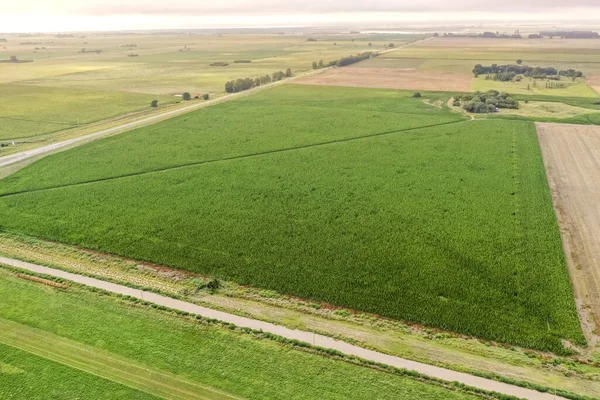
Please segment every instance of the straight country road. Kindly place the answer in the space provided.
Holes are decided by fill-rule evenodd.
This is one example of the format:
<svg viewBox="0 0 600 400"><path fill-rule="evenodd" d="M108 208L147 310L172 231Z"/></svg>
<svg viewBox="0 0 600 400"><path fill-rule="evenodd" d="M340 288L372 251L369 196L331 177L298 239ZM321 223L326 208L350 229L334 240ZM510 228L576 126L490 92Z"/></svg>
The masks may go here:
<svg viewBox="0 0 600 400"><path fill-rule="evenodd" d="M526 399L537 400L567 400L562 397L470 375L463 373L405 359L370 350L322 335L310 332L292 329L266 322L211 309L157 294L93 278L0 256L0 263L20 269L65 279L70 281L122 295L126 295L169 308L179 310L233 324L237 326L271 333L289 339L294 339L320 347L336 350L348 355L352 355L366 360L388 365L398 368L416 371L422 374L447 381L455 381L473 387Z"/></svg>

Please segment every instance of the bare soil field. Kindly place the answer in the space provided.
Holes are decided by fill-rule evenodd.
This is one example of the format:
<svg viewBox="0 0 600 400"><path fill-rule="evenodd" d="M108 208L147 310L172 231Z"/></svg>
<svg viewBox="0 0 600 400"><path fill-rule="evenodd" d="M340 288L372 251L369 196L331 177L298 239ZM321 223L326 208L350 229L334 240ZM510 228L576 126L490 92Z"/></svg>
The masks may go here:
<svg viewBox="0 0 600 400"><path fill-rule="evenodd" d="M538 123L537 128L548 178L559 223L582 323L585 332L592 345L597 343L597 337L593 337L595 327L600 326L600 239L600 188L597 184L600 180L600 127L576 125Z"/></svg>
<svg viewBox="0 0 600 400"><path fill-rule="evenodd" d="M598 93L600 94L600 75L595 75L587 78L588 85Z"/></svg>
<svg viewBox="0 0 600 400"><path fill-rule="evenodd" d="M298 80L296 83L316 85L357 87L382 88L416 90L447 91L468 91L472 77L470 74L454 73L436 73L420 72L413 68L400 69L382 68L357 68L335 68L325 73L319 75Z"/></svg>

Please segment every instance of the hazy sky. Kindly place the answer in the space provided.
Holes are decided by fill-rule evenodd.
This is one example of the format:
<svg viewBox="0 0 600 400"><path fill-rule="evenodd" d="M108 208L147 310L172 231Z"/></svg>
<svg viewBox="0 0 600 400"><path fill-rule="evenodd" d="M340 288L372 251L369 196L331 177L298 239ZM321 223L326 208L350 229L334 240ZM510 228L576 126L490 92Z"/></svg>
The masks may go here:
<svg viewBox="0 0 600 400"><path fill-rule="evenodd" d="M117 29L178 28L258 26L297 26L333 24L355 24L366 26L378 23L383 24L401 25L410 22L414 23L449 22L453 21L472 22L499 20L512 21L536 21L597 20L600 15L600 0L507 0L483 2L479 0L377 0L373 1L357 0L306 0L298 1L266 0L171 0L167 1L143 0L0 0L0 31L104 30Z"/></svg>

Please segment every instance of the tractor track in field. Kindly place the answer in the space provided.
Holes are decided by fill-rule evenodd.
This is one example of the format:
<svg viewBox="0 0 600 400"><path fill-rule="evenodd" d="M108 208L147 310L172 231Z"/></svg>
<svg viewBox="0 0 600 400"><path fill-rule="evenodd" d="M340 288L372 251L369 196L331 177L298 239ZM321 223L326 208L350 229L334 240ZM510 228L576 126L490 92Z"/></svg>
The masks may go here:
<svg viewBox="0 0 600 400"><path fill-rule="evenodd" d="M215 310L165 296L93 278L0 256L0 263L14 268L54 277L60 278L113 293L128 296L173 309L233 324L239 327L266 332L289 339L297 340L322 348L337 350L347 355L355 356L362 359L402 369L415 371L427 376L451 382L459 382L468 386L524 399L539 400L567 400L562 397L500 382L401 358L370 350L322 335L311 332L292 329L271 323L253 319Z"/></svg>
<svg viewBox="0 0 600 400"><path fill-rule="evenodd" d="M151 174L186 168L238 160L300 150L366 139L401 133L414 131L436 127L464 123L468 120L459 120L417 127L358 136L353 137L291 147L228 157L217 159L194 162L150 170L90 180L82 182L72 183L43 188L28 190L9 192L0 194L0 198L4 198L13 196L40 192L72 187L82 186L86 185Z"/></svg>

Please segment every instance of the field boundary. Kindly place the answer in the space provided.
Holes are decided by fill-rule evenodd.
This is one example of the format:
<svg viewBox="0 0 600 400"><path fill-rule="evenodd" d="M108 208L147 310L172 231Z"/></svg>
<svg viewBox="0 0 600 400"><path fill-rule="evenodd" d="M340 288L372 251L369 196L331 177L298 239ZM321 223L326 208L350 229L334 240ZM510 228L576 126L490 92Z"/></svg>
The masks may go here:
<svg viewBox="0 0 600 400"><path fill-rule="evenodd" d="M0 263L14 268L64 279L95 288L141 300L161 306L236 325L241 328L246 328L258 331L262 331L288 339L310 344L317 347L341 352L346 355L353 356L369 361L409 371L414 371L427 376L445 381L456 382L480 389L528 399L553 400L564 400L565 398L500 382L417 362L408 360L367 349L325 336L311 332L291 329L270 323L239 316L215 310L157 294L80 275L4 257L0 257Z"/></svg>

